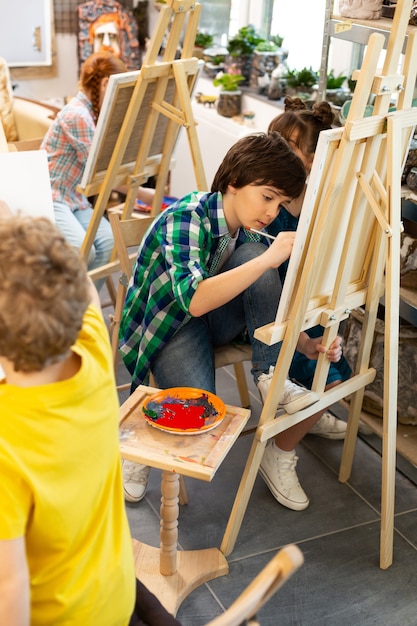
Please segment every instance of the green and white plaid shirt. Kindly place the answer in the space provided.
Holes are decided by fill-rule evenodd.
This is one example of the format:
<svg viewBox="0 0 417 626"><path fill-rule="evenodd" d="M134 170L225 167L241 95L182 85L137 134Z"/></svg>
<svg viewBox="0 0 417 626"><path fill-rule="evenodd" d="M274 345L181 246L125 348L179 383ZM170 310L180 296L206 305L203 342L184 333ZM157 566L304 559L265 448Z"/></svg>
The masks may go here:
<svg viewBox="0 0 417 626"><path fill-rule="evenodd" d="M196 192L185 197L171 205L156 218L146 234L139 248L123 311L119 336L121 356L132 377L132 388L144 383L155 355L163 348L178 329L190 319L189 306L199 282L219 271L221 260L230 240L230 236L223 211L222 194L217 192L211 193ZM261 236L240 228L236 246L248 241L259 241Z"/></svg>

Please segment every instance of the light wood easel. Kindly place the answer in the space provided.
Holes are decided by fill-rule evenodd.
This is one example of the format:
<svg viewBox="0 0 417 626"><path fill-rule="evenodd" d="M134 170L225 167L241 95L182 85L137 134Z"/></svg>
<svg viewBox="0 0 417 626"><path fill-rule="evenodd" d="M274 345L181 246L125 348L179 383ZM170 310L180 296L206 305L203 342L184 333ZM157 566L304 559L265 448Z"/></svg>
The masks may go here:
<svg viewBox="0 0 417 626"><path fill-rule="evenodd" d="M81 252L83 257L87 260L100 221L107 207L112 191L123 185L128 191L122 211L123 220L130 217L136 200L137 189L153 175L158 176L151 215L156 215L160 210L168 177L173 152L180 128L186 128L198 190L206 190L207 186L191 104L191 96L202 64L192 54L201 8L200 4L191 0L167 0L162 9L140 71L111 76L99 118L93 143L79 191L87 196L97 195L93 218L86 233ZM164 49L162 60L158 61L158 55L163 45ZM181 41L181 58L175 59Z"/></svg>
<svg viewBox="0 0 417 626"><path fill-rule="evenodd" d="M350 475L364 389L374 378L376 371L368 367L379 300L385 288L385 353L381 515L380 567L384 569L392 565L393 541L397 399L400 236L401 228L401 173L413 129L417 122L417 109L410 109L417 71L417 38L409 34L402 73L397 73L405 38L412 0L398 0L383 69L378 71L377 66L385 39L380 33L371 35L362 68L353 73L357 83L345 128L323 132L320 137L285 283L275 323L256 330L256 337L270 345L282 340L282 347L252 446L221 546L225 556L233 550L267 441L279 433L347 396L352 395L347 432L339 477L340 482L346 482ZM318 360L313 388L321 397L317 403L293 415L283 414L275 418L275 409L281 396L300 332L319 324L324 327L324 342L328 347L338 334L339 325L357 306L365 306L365 315L361 344L354 373L349 380L325 392L329 363L323 354ZM375 94L373 117L363 118L370 94ZM398 95L396 113L387 113L393 93Z"/></svg>

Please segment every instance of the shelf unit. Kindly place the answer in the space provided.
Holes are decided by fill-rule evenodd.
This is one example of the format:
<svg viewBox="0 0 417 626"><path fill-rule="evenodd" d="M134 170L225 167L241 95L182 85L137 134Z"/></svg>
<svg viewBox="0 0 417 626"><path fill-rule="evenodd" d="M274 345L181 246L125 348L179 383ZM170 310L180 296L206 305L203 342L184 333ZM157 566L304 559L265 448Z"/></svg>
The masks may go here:
<svg viewBox="0 0 417 626"><path fill-rule="evenodd" d="M392 19L381 18L377 20L361 20L343 17L333 13L334 0L326 0L325 19L320 70L319 75L318 99L323 101L326 97L326 84L328 69L330 43L333 38L350 42L357 45L353 64L360 68L364 49L372 33L380 33L385 37L384 50L387 46L392 24ZM417 466L417 428L413 426L406 426L399 424L397 435L397 451L413 464ZM417 327L417 292L409 289L400 288L400 316L409 323ZM411 190L405 186L402 190L402 217L417 225L417 192ZM382 436L382 419L362 412L362 420L369 425L376 434ZM407 25L407 35L417 31L417 26ZM380 304L384 304L383 297Z"/></svg>
<svg viewBox="0 0 417 626"><path fill-rule="evenodd" d="M326 0L325 17L320 71L319 74L319 83L318 96L319 100L325 99L329 51L331 39L334 38L339 39L353 43L363 47L368 43L370 34L374 32L382 34L385 39L384 49L386 48L392 24L392 19L382 18L375 20L360 20L343 17L333 13L334 0ZM409 25L407 28L407 34L417 30L417 26ZM358 61L361 60L361 51L357 56Z"/></svg>

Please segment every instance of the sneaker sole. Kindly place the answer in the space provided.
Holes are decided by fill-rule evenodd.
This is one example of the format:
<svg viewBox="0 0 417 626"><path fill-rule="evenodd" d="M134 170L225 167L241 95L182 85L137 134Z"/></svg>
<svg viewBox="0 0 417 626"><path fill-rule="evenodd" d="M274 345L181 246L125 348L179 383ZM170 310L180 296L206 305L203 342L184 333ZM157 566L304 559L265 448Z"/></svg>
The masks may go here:
<svg viewBox="0 0 417 626"><path fill-rule="evenodd" d="M144 499L144 498L146 494L146 490L139 498L131 496L126 490L125 488L124 491L124 498L126 502L133 503L137 503Z"/></svg>
<svg viewBox="0 0 417 626"><path fill-rule="evenodd" d="M309 433L308 434L321 437L324 438L334 440L341 440L345 439L346 432L345 431L341 432L319 432L309 431Z"/></svg>
<svg viewBox="0 0 417 626"><path fill-rule="evenodd" d="M304 394L299 398L286 404L279 403L278 410L281 409L285 411L290 415L310 406L315 403L320 399L318 394L311 391L310 393Z"/></svg>
<svg viewBox="0 0 417 626"><path fill-rule="evenodd" d="M268 476L260 465L259 472L260 474L272 494L277 501L282 505L292 510L296 511L300 511L304 510L309 506L309 502L308 497L306 502L302 503L292 501L287 498L279 492L270 480Z"/></svg>

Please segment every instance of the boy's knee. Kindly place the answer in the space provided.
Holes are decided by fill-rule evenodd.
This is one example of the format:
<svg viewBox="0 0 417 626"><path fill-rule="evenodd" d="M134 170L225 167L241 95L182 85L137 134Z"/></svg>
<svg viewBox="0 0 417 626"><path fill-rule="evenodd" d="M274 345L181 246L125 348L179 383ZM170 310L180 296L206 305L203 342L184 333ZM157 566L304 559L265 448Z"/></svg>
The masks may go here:
<svg viewBox="0 0 417 626"><path fill-rule="evenodd" d="M238 260L238 264L242 264L252 259L256 258L266 251L267 247L260 242L246 242L240 246L236 249L232 256L236 262Z"/></svg>

